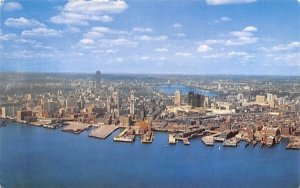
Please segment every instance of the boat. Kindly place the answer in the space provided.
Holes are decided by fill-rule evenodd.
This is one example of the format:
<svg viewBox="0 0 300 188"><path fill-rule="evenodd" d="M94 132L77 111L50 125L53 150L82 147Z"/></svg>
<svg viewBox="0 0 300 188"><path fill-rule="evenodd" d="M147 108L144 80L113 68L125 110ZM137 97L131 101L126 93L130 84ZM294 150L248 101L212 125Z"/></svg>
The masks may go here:
<svg viewBox="0 0 300 188"><path fill-rule="evenodd" d="M251 142L247 142L245 145L245 147L248 147L250 143Z"/></svg>
<svg viewBox="0 0 300 188"><path fill-rule="evenodd" d="M254 148L256 146L257 142L255 139L253 142L252 140L252 147Z"/></svg>

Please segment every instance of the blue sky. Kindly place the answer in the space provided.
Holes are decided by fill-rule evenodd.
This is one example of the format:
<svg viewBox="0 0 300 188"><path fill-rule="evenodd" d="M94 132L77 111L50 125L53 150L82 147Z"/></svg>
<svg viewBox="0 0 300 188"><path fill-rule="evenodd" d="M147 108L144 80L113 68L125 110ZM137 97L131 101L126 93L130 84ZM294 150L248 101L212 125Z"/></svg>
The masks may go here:
<svg viewBox="0 0 300 188"><path fill-rule="evenodd" d="M1 62L0 71L50 72L94 72L98 69L105 73L151 73L184 74L201 74L292 75L300 75L300 3L296 0L130 0L126 1L116 0L37 0L15 1L2 0L1 7L0 54Z"/></svg>

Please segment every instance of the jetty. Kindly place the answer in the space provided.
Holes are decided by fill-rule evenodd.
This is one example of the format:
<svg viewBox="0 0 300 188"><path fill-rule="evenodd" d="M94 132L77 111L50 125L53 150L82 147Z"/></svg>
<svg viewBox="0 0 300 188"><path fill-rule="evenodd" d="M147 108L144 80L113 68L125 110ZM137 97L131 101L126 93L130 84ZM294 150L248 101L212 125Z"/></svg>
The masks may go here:
<svg viewBox="0 0 300 188"><path fill-rule="evenodd" d="M223 141L223 146L233 147L237 147L238 141L238 139L234 137L233 138L227 139L225 139L224 143Z"/></svg>
<svg viewBox="0 0 300 188"><path fill-rule="evenodd" d="M141 142L144 143L152 143L152 142L154 138L154 133L149 131L147 132L145 133L147 134L142 135L141 138Z"/></svg>
<svg viewBox="0 0 300 188"><path fill-rule="evenodd" d="M209 146L213 146L214 144L214 137L212 136L205 136L201 138L203 139L202 140L205 145Z"/></svg>
<svg viewBox="0 0 300 188"><path fill-rule="evenodd" d="M174 136L174 134L169 134L169 144L176 144L176 140Z"/></svg>
<svg viewBox="0 0 300 188"><path fill-rule="evenodd" d="M103 125L97 128L93 129L89 135L91 137L102 139L104 139L108 137L110 135L116 130L119 129L119 126L111 125Z"/></svg>
<svg viewBox="0 0 300 188"><path fill-rule="evenodd" d="M64 128L63 129L62 131L68 132L76 134L78 134L88 129L90 126L91 125L87 124L76 122L67 122L70 124Z"/></svg>
<svg viewBox="0 0 300 188"><path fill-rule="evenodd" d="M131 143L135 141L135 136L134 132L131 128L127 128L121 132L118 136L114 137L114 141L121 142L129 142Z"/></svg>
<svg viewBox="0 0 300 188"><path fill-rule="evenodd" d="M186 145L190 145L190 143L188 139L189 138L183 138L182 140L185 146Z"/></svg>

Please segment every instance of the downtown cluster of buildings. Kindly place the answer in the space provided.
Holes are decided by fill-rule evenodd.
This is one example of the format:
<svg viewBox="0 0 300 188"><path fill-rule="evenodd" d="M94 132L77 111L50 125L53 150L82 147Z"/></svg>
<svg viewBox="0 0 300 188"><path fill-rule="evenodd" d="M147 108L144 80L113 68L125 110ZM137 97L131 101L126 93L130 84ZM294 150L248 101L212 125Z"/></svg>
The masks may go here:
<svg viewBox="0 0 300 188"><path fill-rule="evenodd" d="M56 75L25 74L21 75L10 73L2 74L1 86L0 117L26 123L42 126L46 124L50 125L57 125L63 122L76 122L84 124L105 125L114 125L126 128L116 140L128 139L133 142L134 135L142 135L146 142L153 139L153 130L170 132L172 140L181 140L188 144L188 139L197 136L206 136L205 142L211 144L215 141L222 141L229 145L244 139L250 143L262 143L270 146L280 141L283 136L292 139L296 149L300 130L300 88L299 78L286 80L286 78L279 79L261 78L253 78L245 80L244 78L197 78L189 76L169 76L155 75L151 76L133 75L107 75L103 79L100 70L94 75L70 75L66 74ZM171 84L180 86L170 94L164 93L158 86L167 87ZM198 88L203 89L204 92L199 92ZM210 91L218 95L210 95ZM233 136L236 140L230 140Z"/></svg>

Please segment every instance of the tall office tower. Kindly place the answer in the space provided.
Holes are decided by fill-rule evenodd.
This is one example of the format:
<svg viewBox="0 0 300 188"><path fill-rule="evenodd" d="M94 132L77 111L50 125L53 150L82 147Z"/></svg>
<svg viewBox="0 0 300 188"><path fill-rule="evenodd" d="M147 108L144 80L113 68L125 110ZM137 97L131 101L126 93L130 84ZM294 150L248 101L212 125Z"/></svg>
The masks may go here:
<svg viewBox="0 0 300 188"><path fill-rule="evenodd" d="M217 88L218 91L221 91L222 89L221 83L218 83Z"/></svg>
<svg viewBox="0 0 300 188"><path fill-rule="evenodd" d="M191 105L192 105L193 100L194 96L194 92L193 91L189 91L188 94L188 104Z"/></svg>
<svg viewBox="0 0 300 188"><path fill-rule="evenodd" d="M96 88L99 89L101 85L101 72L100 71L96 71Z"/></svg>
<svg viewBox="0 0 300 188"><path fill-rule="evenodd" d="M111 104L112 100L110 95L109 97L108 95L106 104L107 112L111 112Z"/></svg>
<svg viewBox="0 0 300 188"><path fill-rule="evenodd" d="M273 95L269 103L270 108L275 108L275 101L277 98L277 96L275 95Z"/></svg>
<svg viewBox="0 0 300 188"><path fill-rule="evenodd" d="M69 95L66 100L66 108L76 108L77 106L77 98L73 95Z"/></svg>
<svg viewBox="0 0 300 188"><path fill-rule="evenodd" d="M271 93L267 93L267 101L269 104L272 99L273 95Z"/></svg>
<svg viewBox="0 0 300 188"><path fill-rule="evenodd" d="M112 97L112 99L115 106L116 104L116 108L119 109L120 103L118 92L113 92Z"/></svg>
<svg viewBox="0 0 300 188"><path fill-rule="evenodd" d="M200 94L195 94L193 99L192 102L192 106L195 107L204 107L205 100L205 96Z"/></svg>
<svg viewBox="0 0 300 188"><path fill-rule="evenodd" d="M263 95L256 95L256 103L261 104L263 104L265 101L265 96Z"/></svg>
<svg viewBox="0 0 300 188"><path fill-rule="evenodd" d="M134 116L135 114L135 107L134 94L133 90L131 90L130 101L130 115Z"/></svg>
<svg viewBox="0 0 300 188"><path fill-rule="evenodd" d="M174 105L179 106L181 105L181 94L180 90L176 90L175 93Z"/></svg>

